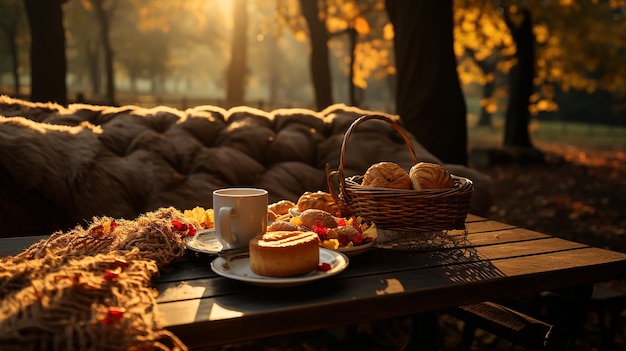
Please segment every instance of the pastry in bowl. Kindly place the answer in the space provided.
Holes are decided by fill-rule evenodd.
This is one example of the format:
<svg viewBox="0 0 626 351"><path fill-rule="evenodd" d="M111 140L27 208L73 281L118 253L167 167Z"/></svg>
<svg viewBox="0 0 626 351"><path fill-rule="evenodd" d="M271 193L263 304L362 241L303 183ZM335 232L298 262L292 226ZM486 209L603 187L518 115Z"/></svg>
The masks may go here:
<svg viewBox="0 0 626 351"><path fill-rule="evenodd" d="M269 205L268 206L268 210L278 215L283 215L288 213L290 209L294 207L295 205L292 201L286 200L282 200Z"/></svg>
<svg viewBox="0 0 626 351"><path fill-rule="evenodd" d="M306 192L298 199L297 206L297 211L302 212L311 209L323 210L335 216L341 216L341 209L330 194L322 191L318 191L316 192Z"/></svg>
<svg viewBox="0 0 626 351"><path fill-rule="evenodd" d="M319 262L319 239L316 233L308 231L276 231L263 234L252 239L249 244L250 266L251 271L258 275L272 277L288 277L303 274L317 269Z"/></svg>

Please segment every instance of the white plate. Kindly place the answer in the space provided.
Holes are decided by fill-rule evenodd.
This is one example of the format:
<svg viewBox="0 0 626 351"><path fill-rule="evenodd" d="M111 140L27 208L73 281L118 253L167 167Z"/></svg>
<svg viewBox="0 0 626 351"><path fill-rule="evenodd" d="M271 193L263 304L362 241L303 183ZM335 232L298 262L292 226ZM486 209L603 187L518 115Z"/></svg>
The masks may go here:
<svg viewBox="0 0 626 351"><path fill-rule="evenodd" d="M281 278L261 276L254 273L250 270L250 263L249 256L235 256L231 258L218 257L212 261L211 268L215 273L224 277L248 283L253 285L269 287L287 287L300 285L336 275L346 269L349 263L348 257L341 253L331 250L320 248L320 263L330 263L331 269L327 271L313 271L298 276Z"/></svg>
<svg viewBox="0 0 626 351"><path fill-rule="evenodd" d="M355 246L348 248L339 248L335 250L344 254L349 257L352 257L360 255L368 251L375 243L375 241L374 241L361 245Z"/></svg>
<svg viewBox="0 0 626 351"><path fill-rule="evenodd" d="M213 255L217 255L220 250L222 250L223 246L219 241L217 237L216 231L213 229L207 229L203 230L197 231L196 235L187 239L186 246L188 249L199 252Z"/></svg>

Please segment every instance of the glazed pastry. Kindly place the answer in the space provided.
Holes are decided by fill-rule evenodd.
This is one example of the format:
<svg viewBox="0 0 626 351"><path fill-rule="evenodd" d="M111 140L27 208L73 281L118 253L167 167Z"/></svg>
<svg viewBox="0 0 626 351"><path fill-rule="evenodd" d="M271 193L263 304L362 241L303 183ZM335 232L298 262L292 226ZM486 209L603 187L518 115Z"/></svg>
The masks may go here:
<svg viewBox="0 0 626 351"><path fill-rule="evenodd" d="M268 223L270 222L274 222L279 217L274 212L268 209L267 213L268 219Z"/></svg>
<svg viewBox="0 0 626 351"><path fill-rule="evenodd" d="M319 262L319 242L318 235L313 232L289 231L278 231L276 232L269 232L258 236L252 239L249 244L250 266L251 271L259 275L274 277L288 277L306 273L317 269Z"/></svg>
<svg viewBox="0 0 626 351"><path fill-rule="evenodd" d="M310 229L314 229L315 223L319 221L319 224L326 228L333 228L337 227L337 218L331 214L325 211L316 209L309 209L301 213L299 217L302 225Z"/></svg>
<svg viewBox="0 0 626 351"><path fill-rule="evenodd" d="M337 217L341 217L341 207L337 204L329 193L320 191L316 192L305 192L299 199L297 205L298 212L302 212L309 209L316 209L325 211Z"/></svg>
<svg viewBox="0 0 626 351"><path fill-rule="evenodd" d="M293 208L295 205L292 201L286 200L282 200L275 203L268 205L268 211L271 211L278 216L283 215L288 213L289 209Z"/></svg>
<svg viewBox="0 0 626 351"><path fill-rule="evenodd" d="M285 221L279 220L281 221L276 221L269 225L267 229L268 233L270 231L293 231L298 230L298 226L287 221Z"/></svg>
<svg viewBox="0 0 626 351"><path fill-rule="evenodd" d="M362 184L364 186L378 187L396 189L412 189L411 180L408 173L401 167L395 163L391 162L380 162L369 167L364 176Z"/></svg>
<svg viewBox="0 0 626 351"><path fill-rule="evenodd" d="M441 189L452 188L455 186L454 181L450 173L445 168L438 164L421 162L416 164L411 168L409 173L413 189L417 190L434 189Z"/></svg>

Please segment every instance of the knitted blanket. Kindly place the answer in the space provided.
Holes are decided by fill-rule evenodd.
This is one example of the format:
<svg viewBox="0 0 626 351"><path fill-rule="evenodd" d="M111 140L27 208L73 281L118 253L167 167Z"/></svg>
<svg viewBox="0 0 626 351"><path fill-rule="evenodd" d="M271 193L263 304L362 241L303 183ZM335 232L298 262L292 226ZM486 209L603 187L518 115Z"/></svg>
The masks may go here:
<svg viewBox="0 0 626 351"><path fill-rule="evenodd" d="M184 236L193 234L198 224L171 206L147 213L134 220L115 219L108 217L94 218L86 229L79 227L66 232L57 231L47 239L34 244L18 255L0 258L0 344L4 350L186 350L186 346L174 335L160 326L155 290L151 286L151 280L164 267L184 255Z"/></svg>

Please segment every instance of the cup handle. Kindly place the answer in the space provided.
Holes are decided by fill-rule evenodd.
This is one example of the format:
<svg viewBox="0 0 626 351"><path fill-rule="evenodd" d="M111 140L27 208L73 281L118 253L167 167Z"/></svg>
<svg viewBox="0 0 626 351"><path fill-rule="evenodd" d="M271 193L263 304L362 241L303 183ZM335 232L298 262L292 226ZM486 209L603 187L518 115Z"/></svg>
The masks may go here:
<svg viewBox="0 0 626 351"><path fill-rule="evenodd" d="M230 244L234 244L238 241L236 237L231 231L231 221L230 223L231 214L234 209L233 207L221 207L218 214L219 218L219 227L217 228L217 232L220 238L221 238L226 242Z"/></svg>

